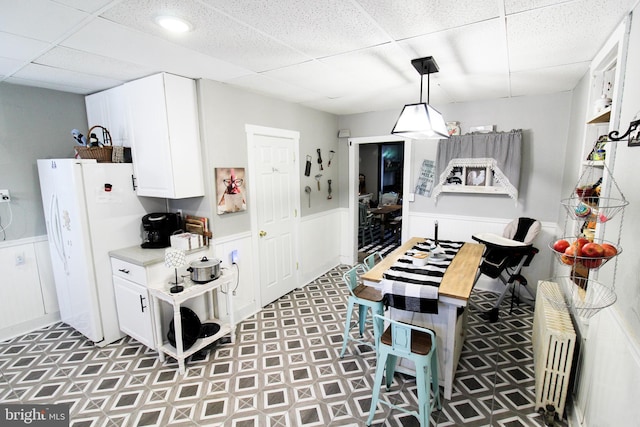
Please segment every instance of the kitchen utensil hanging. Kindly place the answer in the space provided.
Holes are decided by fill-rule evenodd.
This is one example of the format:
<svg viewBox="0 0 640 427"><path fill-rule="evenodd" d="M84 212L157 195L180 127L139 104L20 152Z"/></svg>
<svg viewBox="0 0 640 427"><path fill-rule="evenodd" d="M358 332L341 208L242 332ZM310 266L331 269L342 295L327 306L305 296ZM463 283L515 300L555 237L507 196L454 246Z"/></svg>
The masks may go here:
<svg viewBox="0 0 640 427"><path fill-rule="evenodd" d="M331 187L332 181L330 178L328 181L328 194L327 199L332 199L332 189Z"/></svg>
<svg viewBox="0 0 640 427"><path fill-rule="evenodd" d="M308 177L310 176L311 168L311 163L312 157L309 155L307 155L306 158L305 170L304 175Z"/></svg>
<svg viewBox="0 0 640 427"><path fill-rule="evenodd" d="M312 191L310 186L306 186L305 189L305 193L307 193L308 197L308 207L310 208L311 195L311 191Z"/></svg>
<svg viewBox="0 0 640 427"><path fill-rule="evenodd" d="M322 174L318 174L314 176L316 177L315 178L317 182L318 191L322 190L321 189L320 184L320 180L322 176Z"/></svg>
<svg viewBox="0 0 640 427"><path fill-rule="evenodd" d="M335 152L334 150L330 150L329 153L328 162L327 166L330 167L331 165L332 160L335 154Z"/></svg>
<svg viewBox="0 0 640 427"><path fill-rule="evenodd" d="M321 149L317 149L317 153L318 157L317 162L319 165L319 170L322 171L323 169L323 163L321 155Z"/></svg>

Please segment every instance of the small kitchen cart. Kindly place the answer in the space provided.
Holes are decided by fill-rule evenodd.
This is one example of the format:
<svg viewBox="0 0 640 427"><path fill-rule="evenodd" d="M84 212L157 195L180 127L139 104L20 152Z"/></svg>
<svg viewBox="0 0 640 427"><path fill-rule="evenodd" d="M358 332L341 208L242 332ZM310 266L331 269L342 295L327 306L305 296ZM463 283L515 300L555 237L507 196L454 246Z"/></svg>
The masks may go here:
<svg viewBox="0 0 640 427"><path fill-rule="evenodd" d="M179 293L171 293L169 289L155 288L148 288L151 298L155 315L155 335L156 345L160 360L164 362L166 354L177 360L180 374L185 374L185 359L210 344L226 335L230 335L231 343L235 342L235 325L233 311L233 299L230 292L230 285L233 274L226 270L222 270L222 273L218 279L202 284L193 282L187 278L184 279L184 290ZM200 296L206 296L207 318L201 323L215 322L220 324L220 330L212 336L198 339L186 352L183 347L181 314L180 309L182 304ZM165 339L167 329L162 327L161 305L163 301L173 306L173 319L175 331L175 347ZM216 312L214 304L214 293L223 294L226 298L226 304L228 315L228 319L225 323L221 323L220 316L216 317Z"/></svg>

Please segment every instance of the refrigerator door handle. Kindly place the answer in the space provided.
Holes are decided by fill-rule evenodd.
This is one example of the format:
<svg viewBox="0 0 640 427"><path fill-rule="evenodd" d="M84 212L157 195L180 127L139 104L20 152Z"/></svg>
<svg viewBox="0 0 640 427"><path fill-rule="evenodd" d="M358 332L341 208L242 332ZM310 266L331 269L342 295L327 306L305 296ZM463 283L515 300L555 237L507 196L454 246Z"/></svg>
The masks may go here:
<svg viewBox="0 0 640 427"><path fill-rule="evenodd" d="M141 295L139 295L141 308L141 312L145 313L144 312L147 307L148 306L144 305L144 300L147 298L145 298Z"/></svg>
<svg viewBox="0 0 640 427"><path fill-rule="evenodd" d="M136 179L132 173L131 177L132 185L132 189L135 191L137 188L136 183Z"/></svg>
<svg viewBox="0 0 640 427"><path fill-rule="evenodd" d="M65 250L64 249L62 234L60 221L58 205L58 198L54 193L51 198L49 209L49 217L51 222L52 236L53 242L59 257L63 263L64 266L64 270L67 275L69 274L68 267Z"/></svg>

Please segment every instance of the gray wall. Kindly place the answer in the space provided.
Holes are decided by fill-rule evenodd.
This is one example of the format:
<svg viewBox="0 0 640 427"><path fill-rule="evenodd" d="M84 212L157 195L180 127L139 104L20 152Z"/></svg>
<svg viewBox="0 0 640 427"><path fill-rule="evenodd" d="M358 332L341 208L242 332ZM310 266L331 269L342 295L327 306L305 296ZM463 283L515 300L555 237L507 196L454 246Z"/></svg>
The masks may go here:
<svg viewBox="0 0 640 427"><path fill-rule="evenodd" d="M87 134L87 120L83 96L51 90L0 83L0 188L9 189L11 196L12 223L4 233L0 232L0 240L14 240L46 234L36 162L40 158L73 158L73 140L70 132L74 127ZM9 218L9 206L5 203L1 203L0 208L1 225L6 226Z"/></svg>
<svg viewBox="0 0 640 427"><path fill-rule="evenodd" d="M338 183L339 168L342 163L346 165L346 159L341 159L337 152L329 169L327 163L329 150L338 151L337 124L337 116L242 90L220 83L208 80L200 80L198 86L201 108L201 127L205 161L206 197L171 202L171 208L182 208L185 212L201 214L212 219L214 233L218 238L250 230L249 211L218 216L213 208L215 198L214 171L215 167L247 167L248 162L247 143L245 128L246 124L290 130L300 132L300 192L302 216L337 208L341 192ZM314 175L319 173L316 152L317 148L321 149L324 165L321 188L321 192L316 191L317 185ZM305 155L312 155L312 168L310 177L304 177ZM311 207L309 209L304 188L307 184L313 189ZM327 200L327 179L332 179L333 199ZM247 171L247 180L251 179L251 171Z"/></svg>
<svg viewBox="0 0 640 427"><path fill-rule="evenodd" d="M521 216L530 216L543 221L557 221L557 206L548 202L562 199L561 189L557 184L562 181L571 104L571 92L557 94L512 98L437 106L447 121L460 121L463 134L468 132L470 126L490 124L495 126L497 131L523 130L524 140L518 205L507 196L487 195L441 194L436 204L433 198L418 196L410 206L410 211L431 213L458 214L487 217L510 218ZM388 135L400 111L400 105L398 110L340 117L339 128L351 130L351 137ZM414 143L411 155L412 166L411 187L415 186L421 163L425 159L435 160L437 141L421 141ZM347 204L347 195L341 202Z"/></svg>

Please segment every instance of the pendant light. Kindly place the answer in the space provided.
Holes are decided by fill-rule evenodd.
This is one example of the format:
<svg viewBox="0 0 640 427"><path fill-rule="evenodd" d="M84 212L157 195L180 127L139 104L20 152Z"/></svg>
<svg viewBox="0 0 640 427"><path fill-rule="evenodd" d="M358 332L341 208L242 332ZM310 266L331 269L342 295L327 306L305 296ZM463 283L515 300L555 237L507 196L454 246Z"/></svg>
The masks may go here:
<svg viewBox="0 0 640 427"><path fill-rule="evenodd" d="M421 76L420 95L420 103L405 105L391 133L415 139L445 139L449 137L447 128L441 113L429 105L430 74L440 71L433 57L426 57L412 60L411 63ZM427 98L427 103L422 102L422 96L423 78L426 73L428 77Z"/></svg>

